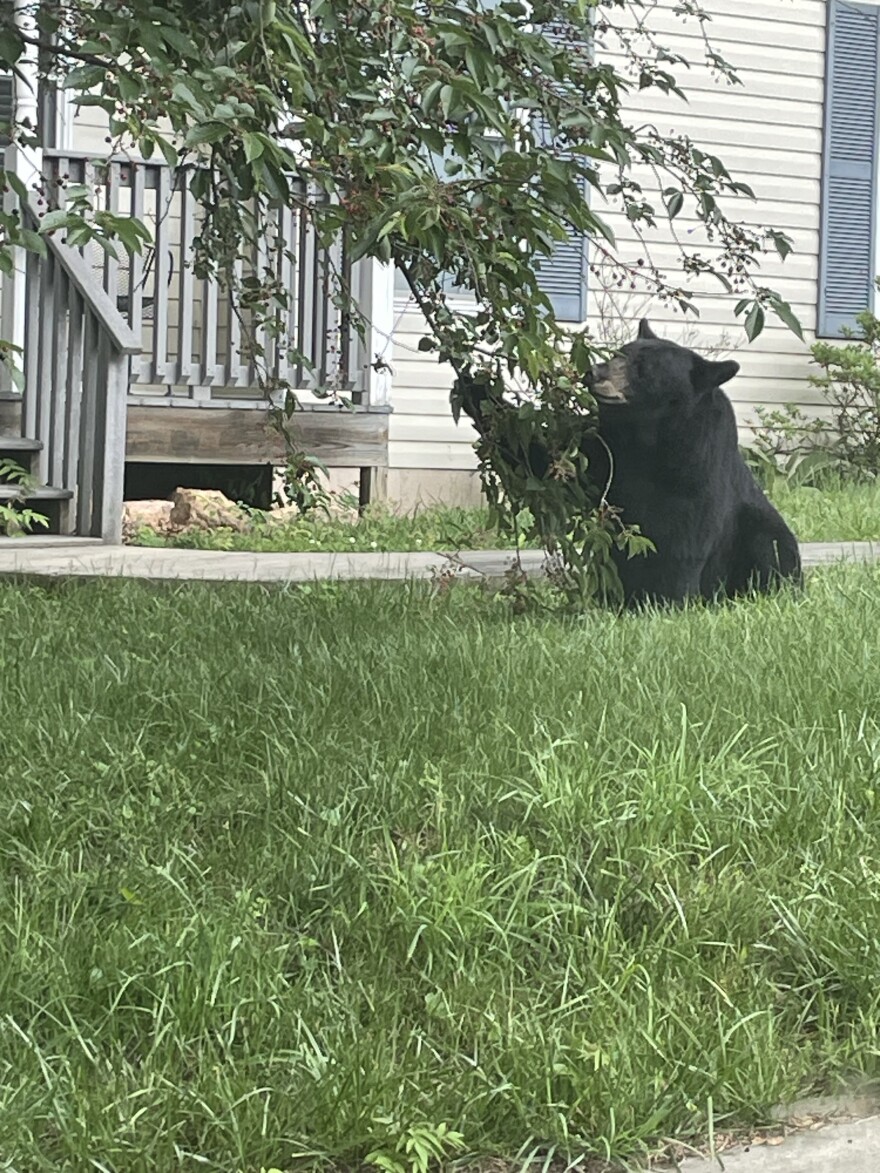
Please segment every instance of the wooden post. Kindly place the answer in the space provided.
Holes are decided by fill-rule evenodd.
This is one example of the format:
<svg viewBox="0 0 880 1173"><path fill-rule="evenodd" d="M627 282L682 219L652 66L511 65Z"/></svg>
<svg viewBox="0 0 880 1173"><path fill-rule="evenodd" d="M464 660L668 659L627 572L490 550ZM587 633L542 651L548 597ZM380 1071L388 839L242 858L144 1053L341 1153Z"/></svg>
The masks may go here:
<svg viewBox="0 0 880 1173"><path fill-rule="evenodd" d="M100 513L99 534L104 543L119 545L122 540L122 522L126 447L127 405L130 357L112 349L107 339L101 348L107 356L105 391L100 407L103 418L102 437L103 443L101 451L103 462L101 473L98 505Z"/></svg>
<svg viewBox="0 0 880 1173"><path fill-rule="evenodd" d="M178 274L177 278L179 307L178 314L178 366L177 379L179 383L191 387L198 382L198 371L193 356L195 293L196 284L192 266L192 250L195 233L195 202L185 176L180 184L180 241ZM158 286L155 296L159 296Z"/></svg>
<svg viewBox="0 0 880 1173"><path fill-rule="evenodd" d="M98 362L100 329L95 317L84 298L83 353L84 357L81 404L78 421L79 431L75 438L78 450L77 468L76 515L76 532L82 536L96 536L94 516L95 510L95 471L97 426Z"/></svg>
<svg viewBox="0 0 880 1173"><path fill-rule="evenodd" d="M392 392L392 374L391 365L394 317L394 273L391 265L371 259L360 262L358 266L358 279L354 286L357 291L359 307L366 321L364 340L357 337L351 351L359 357L357 365L353 359L351 373L355 381L355 387L361 389L362 402L373 408L390 408ZM372 467L360 468L359 493L359 509L362 513L371 500L374 486L374 471Z"/></svg>
<svg viewBox="0 0 880 1173"><path fill-rule="evenodd" d="M0 314L3 339L19 349L13 360L20 363L25 344L26 307L25 303L27 253L22 249L14 249L13 254L14 270L12 275L2 279ZM16 123L27 119L34 128L38 123L39 104L38 100L39 86L38 50L26 43L13 75L13 98ZM29 190L41 183L42 167L41 151L13 142L5 151L5 170L14 173ZM14 20L17 27L30 38L36 38L36 27L30 0L14 0ZM11 188L3 198L4 212L11 213L18 208L18 198ZM0 364L0 392L13 389L9 374L4 364Z"/></svg>

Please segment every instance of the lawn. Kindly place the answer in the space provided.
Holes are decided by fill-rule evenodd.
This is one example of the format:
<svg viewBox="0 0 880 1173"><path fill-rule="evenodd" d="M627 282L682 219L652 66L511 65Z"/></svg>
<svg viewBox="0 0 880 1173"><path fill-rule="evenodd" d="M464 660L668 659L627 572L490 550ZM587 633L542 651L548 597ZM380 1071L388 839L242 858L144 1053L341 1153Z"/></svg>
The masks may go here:
<svg viewBox="0 0 880 1173"><path fill-rule="evenodd" d="M880 832L880 569L852 567L813 574L804 596L644 616L510 619L506 608L465 586L443 594L385 584L320 585L290 590L117 582L29 585L0 582L3 804L0 808L0 1158L15 1170L220 1171L357 1167L368 1155L385 1170L419 1173L419 1162L398 1156L408 1136L461 1155L624 1154L762 1118L775 1102L878 1071Z"/></svg>
<svg viewBox="0 0 880 1173"><path fill-rule="evenodd" d="M486 509L433 507L421 510L411 517L397 516L375 506L362 520L316 518L269 525L256 524L245 533L188 531L168 538L141 530L137 544L197 548L301 552L324 551L447 551L512 547L514 542L493 529ZM801 541L818 541L880 539L880 483L820 490L806 487L791 487L781 480L773 488L772 497Z"/></svg>

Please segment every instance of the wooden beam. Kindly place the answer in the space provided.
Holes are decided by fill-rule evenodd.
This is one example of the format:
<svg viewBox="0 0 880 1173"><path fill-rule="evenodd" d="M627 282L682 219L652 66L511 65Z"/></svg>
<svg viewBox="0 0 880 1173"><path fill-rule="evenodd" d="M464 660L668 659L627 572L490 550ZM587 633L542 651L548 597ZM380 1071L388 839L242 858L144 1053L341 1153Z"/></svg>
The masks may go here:
<svg viewBox="0 0 880 1173"><path fill-rule="evenodd" d="M286 458L285 442L273 426L266 410L247 408L206 408L151 406L130 404L128 411L126 457L131 461L202 464L207 463L250 464L283 463ZM388 412L330 410L297 411L291 422L291 429L306 452L335 468L388 467Z"/></svg>

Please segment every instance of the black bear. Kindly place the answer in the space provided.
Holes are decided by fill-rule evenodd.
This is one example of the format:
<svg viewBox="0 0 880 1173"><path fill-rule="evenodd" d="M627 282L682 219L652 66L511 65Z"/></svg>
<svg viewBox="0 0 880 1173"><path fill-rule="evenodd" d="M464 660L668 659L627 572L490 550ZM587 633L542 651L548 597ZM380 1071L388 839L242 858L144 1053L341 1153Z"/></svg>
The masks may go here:
<svg viewBox="0 0 880 1173"><path fill-rule="evenodd" d="M619 553L615 559L627 602L654 601L680 602L690 597L733 596L752 589L766 591L783 580L801 581L801 564L797 539L756 482L740 453L734 410L722 387L740 371L735 361L713 362L678 344L658 338L643 319L636 338L607 363L594 367L587 380L599 410L599 434L610 452L592 449L594 480L604 475L609 479L608 502L621 510L623 523L636 524L655 546L657 552L629 559Z"/></svg>
<svg viewBox="0 0 880 1173"><path fill-rule="evenodd" d="M598 436L587 436L581 447L589 459L591 481L606 492L607 502L621 510L622 523L637 525L657 551L630 558L616 549L613 554L628 607L644 602L683 602L689 598L731 597L752 589L766 591L785 580L801 581L801 565L797 539L760 488L740 454L734 409L721 387L736 375L740 366L734 361L712 362L678 344L658 338L643 319L636 340L626 345L608 362L593 367L586 381L598 405ZM485 433L487 389L468 375L458 381L456 394L479 432ZM525 454L537 475L541 453Z"/></svg>

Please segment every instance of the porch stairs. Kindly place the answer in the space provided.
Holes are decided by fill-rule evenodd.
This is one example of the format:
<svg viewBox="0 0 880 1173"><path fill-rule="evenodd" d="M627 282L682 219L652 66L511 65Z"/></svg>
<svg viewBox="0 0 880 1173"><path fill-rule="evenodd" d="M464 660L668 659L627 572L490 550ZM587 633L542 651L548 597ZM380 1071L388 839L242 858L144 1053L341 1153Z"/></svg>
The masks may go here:
<svg viewBox="0 0 880 1173"><path fill-rule="evenodd" d="M63 534L67 528L67 512L74 494L71 489L45 484L40 481L37 466L43 445L40 440L14 435L8 435L0 431L0 504L21 506L44 516L48 524L45 529L40 525L38 532L53 534ZM9 478L4 472L5 461L11 461L28 475L28 481L23 485Z"/></svg>

